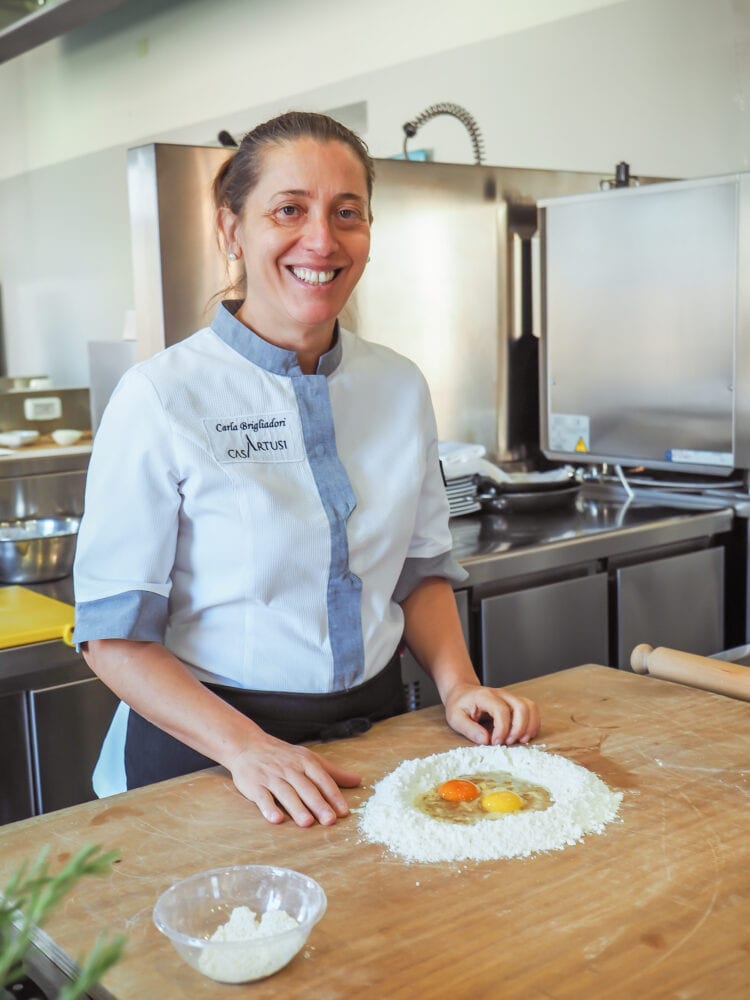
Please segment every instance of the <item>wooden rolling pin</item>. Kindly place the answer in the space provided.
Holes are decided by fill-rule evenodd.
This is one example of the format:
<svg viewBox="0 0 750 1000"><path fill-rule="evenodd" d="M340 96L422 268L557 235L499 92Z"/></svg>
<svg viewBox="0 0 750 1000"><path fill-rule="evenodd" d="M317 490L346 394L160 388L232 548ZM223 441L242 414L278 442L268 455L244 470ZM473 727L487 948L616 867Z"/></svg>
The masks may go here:
<svg viewBox="0 0 750 1000"><path fill-rule="evenodd" d="M750 668L738 664L679 651L664 647L654 648L647 644L639 644L631 653L631 667L637 674L647 674L656 678L688 685L750 702Z"/></svg>

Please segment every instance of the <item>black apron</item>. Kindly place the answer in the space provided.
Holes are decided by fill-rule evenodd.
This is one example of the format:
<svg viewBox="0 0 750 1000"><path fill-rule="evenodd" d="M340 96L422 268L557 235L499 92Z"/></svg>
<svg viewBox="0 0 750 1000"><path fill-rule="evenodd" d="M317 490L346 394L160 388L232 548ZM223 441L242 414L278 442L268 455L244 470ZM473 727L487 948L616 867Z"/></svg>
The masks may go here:
<svg viewBox="0 0 750 1000"><path fill-rule="evenodd" d="M255 691L207 683L207 687L271 735L290 743L317 742L357 735L369 729L372 723L406 711L405 693L401 675L400 656L398 650L385 668L373 678L347 691L319 694ZM157 727L130 709L125 741L125 765L127 788L131 789L214 766L216 762L197 752Z"/></svg>

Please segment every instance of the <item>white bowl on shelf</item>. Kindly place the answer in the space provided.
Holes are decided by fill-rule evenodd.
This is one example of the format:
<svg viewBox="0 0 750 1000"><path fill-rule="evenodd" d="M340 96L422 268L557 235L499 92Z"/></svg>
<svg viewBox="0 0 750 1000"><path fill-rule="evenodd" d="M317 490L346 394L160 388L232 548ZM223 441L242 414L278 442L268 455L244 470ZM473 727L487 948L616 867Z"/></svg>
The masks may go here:
<svg viewBox="0 0 750 1000"><path fill-rule="evenodd" d="M51 432L51 435L56 444L63 446L70 446L74 445L80 440L83 435L83 431L75 429L56 429Z"/></svg>
<svg viewBox="0 0 750 1000"><path fill-rule="evenodd" d="M21 429L17 429L4 432L0 432L0 446L15 448L26 446L37 440L39 436L39 432L35 430Z"/></svg>

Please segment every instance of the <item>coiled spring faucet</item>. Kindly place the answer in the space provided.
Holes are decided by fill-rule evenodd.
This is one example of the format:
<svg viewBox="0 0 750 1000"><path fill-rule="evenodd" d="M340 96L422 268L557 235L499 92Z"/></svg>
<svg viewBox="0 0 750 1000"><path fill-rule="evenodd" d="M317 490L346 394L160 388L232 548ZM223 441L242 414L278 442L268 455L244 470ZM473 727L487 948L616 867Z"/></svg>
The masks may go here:
<svg viewBox="0 0 750 1000"><path fill-rule="evenodd" d="M448 102L442 102L430 106L414 118L403 125L405 136L403 146L404 158L408 160L409 156L407 146L408 139L414 137L421 126L439 115L445 114L457 118L466 128L469 133L473 148L476 165L481 165L483 157L483 141L479 127L472 115L465 109L459 105Z"/></svg>

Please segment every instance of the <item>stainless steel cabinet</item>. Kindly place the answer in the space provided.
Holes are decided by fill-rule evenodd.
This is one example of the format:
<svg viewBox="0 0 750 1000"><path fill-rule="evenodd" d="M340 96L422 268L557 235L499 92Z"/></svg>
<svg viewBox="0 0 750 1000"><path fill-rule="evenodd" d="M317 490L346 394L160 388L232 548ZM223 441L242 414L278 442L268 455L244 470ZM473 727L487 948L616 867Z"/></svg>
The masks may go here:
<svg viewBox="0 0 750 1000"><path fill-rule="evenodd" d="M618 623L617 666L628 669L632 649L641 642L654 646L666 646L701 655L712 654L724 648L724 550L721 546L615 569L617 619Z"/></svg>
<svg viewBox="0 0 750 1000"><path fill-rule="evenodd" d="M512 590L512 581L507 584L507 592L478 600L482 679L487 684L500 686L589 662L628 669L632 649L640 643L667 646L702 655L713 654L725 646L725 549L720 545L689 552L648 558L647 551L631 559L631 564L623 565L614 560L603 562L601 571L591 575Z"/></svg>
<svg viewBox="0 0 750 1000"><path fill-rule="evenodd" d="M103 737L118 700L101 681L94 677L76 652L60 642L47 642L0 650L0 825L93 799L91 776Z"/></svg>
<svg viewBox="0 0 750 1000"><path fill-rule="evenodd" d="M27 718L24 692L11 693L0 696L0 795L0 824L13 822L33 815L33 798Z"/></svg>
<svg viewBox="0 0 750 1000"><path fill-rule="evenodd" d="M410 711L441 703L436 686L422 669L409 651L405 650L402 656L402 678L406 692L407 706ZM468 591L464 590L455 593L458 610L465 638L468 645L470 636L469 627L469 602Z"/></svg>
<svg viewBox="0 0 750 1000"><path fill-rule="evenodd" d="M44 813L95 798L91 783L91 777L103 739L118 702L116 697L98 678L91 678L28 693L32 773L37 813Z"/></svg>
<svg viewBox="0 0 750 1000"><path fill-rule="evenodd" d="M595 573L586 576L546 584L482 599L480 605L481 657L482 679L486 685L501 686L590 662L607 664L609 660L608 597L607 573Z"/></svg>

